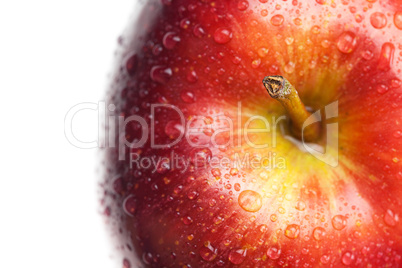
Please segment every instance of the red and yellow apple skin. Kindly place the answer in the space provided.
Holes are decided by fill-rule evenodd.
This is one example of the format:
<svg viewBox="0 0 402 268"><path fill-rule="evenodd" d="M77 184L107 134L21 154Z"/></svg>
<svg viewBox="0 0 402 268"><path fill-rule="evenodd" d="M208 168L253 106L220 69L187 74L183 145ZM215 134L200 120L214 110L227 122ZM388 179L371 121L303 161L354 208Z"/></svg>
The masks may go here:
<svg viewBox="0 0 402 268"><path fill-rule="evenodd" d="M198 126L200 133L190 135L191 141L205 144L204 156L217 159L251 156L259 159L270 155L282 163L270 164L270 168L234 167L232 162L213 169L210 164L202 168L192 166L186 170L175 167L173 163L162 165L154 173L152 169L130 167L128 153L136 153L140 158L168 157L172 154L191 160L197 150L184 138L174 145L156 149L148 142L139 148L126 148L126 161L118 160L118 148L107 148L106 171L102 203L117 237L124 267L275 267L279 266L314 267L338 267L344 265L363 267L399 267L402 263L402 226L399 218L402 212L402 1L327 0L307 1L266 1L157 0L147 1L139 18L120 40L117 69L109 93L109 102L116 105L116 115L128 117L134 115L144 118L154 132L157 144L167 144L189 130L178 127L181 118L171 109L159 108L151 119L151 104L170 104L179 108L192 126ZM339 154L339 166L333 167L305 152L283 135L279 129L245 135L242 130L250 117L261 116L274 125L273 119L286 114L278 102L270 98L261 82L266 75L283 75L296 87L303 102L314 109L320 109L335 101L339 102L338 133L327 133L330 139L339 139L339 146L327 148L329 156ZM138 124L130 123L123 134L128 141L139 140L143 134ZM222 117L233 118L234 135L216 133L228 124ZM233 138L233 144L217 149L210 140L214 137L223 143ZM265 127L260 119L250 122L249 128ZM268 144L267 148L260 149L247 143L245 136L255 144ZM240 121L237 114L241 108Z"/></svg>

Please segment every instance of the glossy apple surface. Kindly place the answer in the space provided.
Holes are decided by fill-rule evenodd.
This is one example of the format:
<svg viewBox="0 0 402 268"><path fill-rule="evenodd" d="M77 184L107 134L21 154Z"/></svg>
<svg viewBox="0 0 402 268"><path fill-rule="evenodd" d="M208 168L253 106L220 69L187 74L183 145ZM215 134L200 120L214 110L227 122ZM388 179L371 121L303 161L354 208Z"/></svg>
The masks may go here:
<svg viewBox="0 0 402 268"><path fill-rule="evenodd" d="M123 118L138 116L119 131L116 142L138 143L145 136L145 143L140 146L107 148L106 172L102 202L118 242L124 267L261 267L281 266L314 267L338 267L344 265L363 267L398 267L402 262L402 226L399 218L402 212L402 3L398 1L325 1L265 1L158 0L146 2L140 16L120 39L117 60L118 64L109 93L109 102L116 106L114 114ZM279 103L270 98L261 82L266 75L283 75L296 87L303 102L315 111L337 102L337 118L323 122L323 127L335 122L339 130L325 132L317 143L322 144L326 138L339 144L326 147L326 155L339 161L334 167L302 149L279 128L274 128L276 119L287 114ZM135 165L134 159L170 159L154 165ZM248 158L257 165L235 165L236 160ZM258 128L267 130L263 132L252 131ZM172 105L182 113L182 118Z"/></svg>

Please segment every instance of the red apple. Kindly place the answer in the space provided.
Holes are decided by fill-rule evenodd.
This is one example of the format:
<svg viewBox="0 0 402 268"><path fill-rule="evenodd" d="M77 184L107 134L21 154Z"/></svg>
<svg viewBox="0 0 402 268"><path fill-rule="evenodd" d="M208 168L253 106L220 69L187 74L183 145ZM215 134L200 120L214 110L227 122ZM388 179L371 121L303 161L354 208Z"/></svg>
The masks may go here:
<svg viewBox="0 0 402 268"><path fill-rule="evenodd" d="M402 213L402 2L398 0L318 0L314 1L220 0L150 0L145 3L141 15L121 38L117 61L118 65L109 94L109 102L117 106L109 121L110 132L118 131L106 150L106 172L102 202L116 236L124 267L260 267L283 266L312 267L320 266L399 267L402 263L402 226L399 218ZM282 75L296 88L303 103L313 111L332 107L339 108L333 117L322 120L320 137L314 142L325 147L325 159L306 151L288 126L293 121L277 120L288 114L279 102L271 98L261 82L265 76Z"/></svg>

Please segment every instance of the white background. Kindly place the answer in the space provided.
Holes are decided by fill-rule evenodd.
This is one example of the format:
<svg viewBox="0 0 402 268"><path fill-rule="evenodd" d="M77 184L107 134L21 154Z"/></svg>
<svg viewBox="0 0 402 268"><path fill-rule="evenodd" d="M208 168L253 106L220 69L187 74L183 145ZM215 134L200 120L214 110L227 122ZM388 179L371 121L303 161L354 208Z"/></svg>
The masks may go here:
<svg viewBox="0 0 402 268"><path fill-rule="evenodd" d="M78 149L69 144L64 135L64 119L67 112L72 106L82 102L96 102L103 100L108 82L108 74L112 71L113 53L117 45L117 38L127 24L135 6L135 0L70 0L66 1L44 0L7 0L0 3L0 113L1 156L0 169L0 268L26 267L57 268L63 267L70 268L116 267L116 261L111 258L111 246L100 211L97 192L98 177L95 171L99 167L99 151ZM76 136L84 140L96 139L97 130L96 114L90 112L77 116L74 125Z"/></svg>

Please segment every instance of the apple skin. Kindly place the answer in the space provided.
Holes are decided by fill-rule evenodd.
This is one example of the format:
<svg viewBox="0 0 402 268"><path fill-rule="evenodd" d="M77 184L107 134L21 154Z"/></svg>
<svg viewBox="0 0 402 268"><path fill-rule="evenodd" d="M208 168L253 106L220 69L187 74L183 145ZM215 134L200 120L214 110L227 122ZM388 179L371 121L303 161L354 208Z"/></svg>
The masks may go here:
<svg viewBox="0 0 402 268"><path fill-rule="evenodd" d="M402 2L398 1L280 1L252 0L246 1L164 0L146 2L138 19L129 25L127 32L121 37L117 57L118 64L107 100L117 106L114 114L126 117L134 115L143 118L154 132L156 144L168 144L189 130L178 126L180 119L173 109L158 108L151 118L152 104L169 104L178 107L188 121L203 131L190 135L190 141L205 144L203 154L210 158L233 158L236 154L243 157L248 154L259 157L271 154L286 161L286 168L234 168L231 162L216 169L208 165L200 168L191 160L191 167L185 170L176 167L171 163L158 166L156 172L146 168L130 167L129 153L142 158L168 157L172 154L192 160L197 150L184 137L175 145L156 148L148 141L138 148L125 148L126 160L119 160L119 148L107 147L102 202L115 236L125 267L273 267L277 266L314 267L336 267L348 265L356 267L399 267L402 263L402 228L399 218L402 214L402 51ZM216 136L221 142L234 138L235 143L221 148L212 145L211 140L217 130L226 126L220 115L233 119L234 129L242 129L251 116L261 116L270 122L285 113L280 104L270 98L261 82L266 75L283 75L296 87L303 102L314 109L320 109L335 101L339 101L339 133L327 133L331 139L339 138L339 146L328 148L330 155L339 152L339 166L332 167L302 151L278 130L249 134L254 144L269 144L268 148L258 149L244 141L244 133ZM138 123L132 122L116 136L131 142L140 140L144 131ZM241 119L237 121L238 101L241 101ZM261 126L261 120L253 122L255 127ZM276 133L276 145L272 140Z"/></svg>

